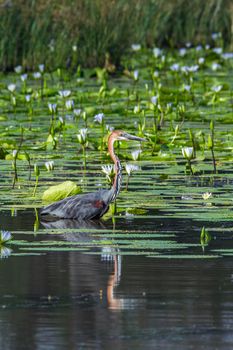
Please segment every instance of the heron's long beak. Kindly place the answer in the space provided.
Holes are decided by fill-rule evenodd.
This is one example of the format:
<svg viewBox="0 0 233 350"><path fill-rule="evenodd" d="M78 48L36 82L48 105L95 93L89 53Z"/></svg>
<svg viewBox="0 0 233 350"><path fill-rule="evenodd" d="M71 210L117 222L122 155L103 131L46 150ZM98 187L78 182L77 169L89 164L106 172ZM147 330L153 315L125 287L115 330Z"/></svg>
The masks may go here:
<svg viewBox="0 0 233 350"><path fill-rule="evenodd" d="M126 140L129 140L142 141L142 142L147 141L145 138L141 138L137 136L126 133L125 132L124 136Z"/></svg>

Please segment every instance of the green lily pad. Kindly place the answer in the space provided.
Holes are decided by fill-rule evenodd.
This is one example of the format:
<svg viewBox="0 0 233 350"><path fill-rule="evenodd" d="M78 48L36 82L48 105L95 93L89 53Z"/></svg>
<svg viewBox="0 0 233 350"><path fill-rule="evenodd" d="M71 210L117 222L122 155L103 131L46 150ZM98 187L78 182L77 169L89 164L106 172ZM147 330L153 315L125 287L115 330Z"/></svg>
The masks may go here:
<svg viewBox="0 0 233 350"><path fill-rule="evenodd" d="M52 186L43 193L42 198L43 201L50 202L57 201L67 197L70 196L81 193L82 192L80 187L75 184L74 182L70 181L66 181L62 183L61 184Z"/></svg>

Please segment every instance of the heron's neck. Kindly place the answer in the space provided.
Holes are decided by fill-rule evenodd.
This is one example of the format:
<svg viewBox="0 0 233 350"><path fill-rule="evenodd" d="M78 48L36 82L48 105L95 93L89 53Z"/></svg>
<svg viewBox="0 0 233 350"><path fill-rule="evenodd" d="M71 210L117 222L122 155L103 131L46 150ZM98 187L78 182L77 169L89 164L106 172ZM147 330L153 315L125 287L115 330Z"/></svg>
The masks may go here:
<svg viewBox="0 0 233 350"><path fill-rule="evenodd" d="M114 201L116 197L120 191L122 178L122 167L119 159L115 153L114 148L114 142L115 140L110 137L108 147L110 155L114 163L114 167L115 175L114 180L111 191L112 191L113 195L112 196L111 201Z"/></svg>

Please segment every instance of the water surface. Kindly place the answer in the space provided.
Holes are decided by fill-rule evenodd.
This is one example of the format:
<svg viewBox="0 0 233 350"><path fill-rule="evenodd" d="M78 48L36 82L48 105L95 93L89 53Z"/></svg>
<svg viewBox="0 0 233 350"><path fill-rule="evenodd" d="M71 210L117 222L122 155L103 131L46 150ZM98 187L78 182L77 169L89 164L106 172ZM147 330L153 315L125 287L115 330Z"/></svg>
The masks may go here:
<svg viewBox="0 0 233 350"><path fill-rule="evenodd" d="M100 349L112 347L122 349L152 349L156 348L175 349L230 349L233 343L233 301L232 297L233 271L233 258L224 257L205 259L172 259L154 258L143 255L119 255L116 248L106 247L101 250L95 248L96 256L92 252L66 251L39 252L39 255L17 256L12 255L0 261L0 324L1 334L0 347L6 349ZM32 242L38 240L51 240L50 236L60 240L79 240L86 242L93 237L93 232L86 233L86 237L79 231L67 229L67 233L59 234L50 233L49 229L41 226L38 234L32 234L34 219L33 211L18 211L17 216L12 217L10 212L6 211L1 214L1 220L5 228L14 232L14 238L27 240ZM176 234L174 239L193 243L199 240L194 238L199 227L191 220L189 235L184 238L182 231L189 224L183 220L160 220L156 221L143 220L143 230L150 232L163 228L164 234L175 230ZM129 231L137 228L141 219L118 219L115 230ZM229 240L223 240L217 234L210 248L220 247L230 247ZM184 250L184 254L202 253L201 245ZM112 222L103 223L106 231L111 232ZM166 254L174 253L167 250Z"/></svg>

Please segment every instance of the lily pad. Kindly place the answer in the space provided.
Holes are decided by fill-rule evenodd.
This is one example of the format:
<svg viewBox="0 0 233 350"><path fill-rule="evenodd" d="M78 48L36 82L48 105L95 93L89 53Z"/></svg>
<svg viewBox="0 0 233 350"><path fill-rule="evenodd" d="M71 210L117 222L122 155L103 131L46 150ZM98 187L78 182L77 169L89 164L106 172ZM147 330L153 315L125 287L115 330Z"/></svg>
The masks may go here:
<svg viewBox="0 0 233 350"><path fill-rule="evenodd" d="M42 200L50 203L51 202L60 200L69 196L70 196L81 193L82 192L80 187L75 184L74 182L70 181L66 181L62 183L61 184L52 186L44 192L42 196Z"/></svg>

